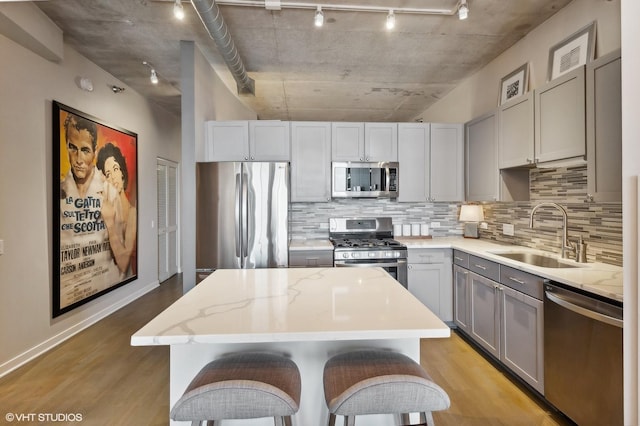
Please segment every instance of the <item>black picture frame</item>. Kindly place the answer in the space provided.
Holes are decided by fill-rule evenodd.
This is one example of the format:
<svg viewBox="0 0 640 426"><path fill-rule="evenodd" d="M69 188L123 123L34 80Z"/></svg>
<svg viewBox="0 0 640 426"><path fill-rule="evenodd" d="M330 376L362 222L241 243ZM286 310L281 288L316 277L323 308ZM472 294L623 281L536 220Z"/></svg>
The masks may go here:
<svg viewBox="0 0 640 426"><path fill-rule="evenodd" d="M138 138L136 133L108 124L97 118L56 101L52 101L52 199L52 230L52 318L57 317L137 279L138 260L137 253L138 227L138 153L137 148Z"/></svg>

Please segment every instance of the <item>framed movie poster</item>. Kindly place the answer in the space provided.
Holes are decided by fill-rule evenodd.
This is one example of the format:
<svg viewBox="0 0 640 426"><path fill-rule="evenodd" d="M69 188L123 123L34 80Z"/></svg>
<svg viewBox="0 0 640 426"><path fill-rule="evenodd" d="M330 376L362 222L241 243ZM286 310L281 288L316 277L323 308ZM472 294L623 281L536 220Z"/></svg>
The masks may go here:
<svg viewBox="0 0 640 426"><path fill-rule="evenodd" d="M52 316L56 317L121 286L137 278L137 150L137 134L107 124L96 118L57 102L53 100L53 192L53 267Z"/></svg>

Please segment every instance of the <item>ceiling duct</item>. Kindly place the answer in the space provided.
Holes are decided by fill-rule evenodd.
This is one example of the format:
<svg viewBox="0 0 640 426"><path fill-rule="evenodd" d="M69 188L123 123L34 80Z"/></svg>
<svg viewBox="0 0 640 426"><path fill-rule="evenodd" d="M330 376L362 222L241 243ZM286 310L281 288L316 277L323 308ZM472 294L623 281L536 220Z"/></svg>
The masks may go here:
<svg viewBox="0 0 640 426"><path fill-rule="evenodd" d="M242 60L237 50L222 16L219 9L214 0L190 0L208 32L211 37L215 42L219 51L237 83L238 94L250 94L255 95L255 81L248 76Z"/></svg>

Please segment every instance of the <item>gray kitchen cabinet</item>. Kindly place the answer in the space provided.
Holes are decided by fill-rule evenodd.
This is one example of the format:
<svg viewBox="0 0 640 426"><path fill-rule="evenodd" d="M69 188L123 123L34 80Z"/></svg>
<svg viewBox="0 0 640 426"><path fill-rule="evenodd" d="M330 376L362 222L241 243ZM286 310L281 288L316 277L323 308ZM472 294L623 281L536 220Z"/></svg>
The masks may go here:
<svg viewBox="0 0 640 426"><path fill-rule="evenodd" d="M515 281L500 286L499 291L501 315L500 333L501 339L501 346L500 361L524 380L540 393L544 395L544 329L543 325L544 319L542 295L541 291L537 299L524 293L522 287L529 286L542 289L541 278L513 269L501 266L501 282L504 269L518 273L518 275L508 271L507 275L511 276L516 275ZM527 279L523 275L529 276Z"/></svg>
<svg viewBox="0 0 640 426"><path fill-rule="evenodd" d="M470 337L492 355L498 359L500 358L500 304L498 296L499 292L499 286L497 282L473 272L468 273L469 285L469 290L471 306L470 313Z"/></svg>
<svg viewBox="0 0 640 426"><path fill-rule="evenodd" d="M622 202L622 147L621 102L621 63L620 50L616 50L589 63L586 70L587 80L586 92L587 112L587 189L589 201L604 202Z"/></svg>
<svg viewBox="0 0 640 426"><path fill-rule="evenodd" d="M585 99L585 67L582 66L542 86L534 91L535 97L535 163L541 163L550 161L563 160L578 157L584 157L586 153L586 141L585 128L586 124Z"/></svg>
<svg viewBox="0 0 640 426"><path fill-rule="evenodd" d="M332 161L353 161L368 162L391 161L398 161L397 144L397 123L360 123L336 122L332 124Z"/></svg>
<svg viewBox="0 0 640 426"><path fill-rule="evenodd" d="M407 202L462 201L464 197L464 151L463 128L462 124L416 123L398 123L399 192L398 201Z"/></svg>
<svg viewBox="0 0 640 426"><path fill-rule="evenodd" d="M204 161L290 161L290 145L289 122L275 121L207 121L206 125L205 138Z"/></svg>
<svg viewBox="0 0 640 426"><path fill-rule="evenodd" d="M398 123L398 130L399 187L397 202L424 202L429 200L429 168L430 157L429 153L430 143L430 125L427 123Z"/></svg>
<svg viewBox="0 0 640 426"><path fill-rule="evenodd" d="M250 161L290 161L290 125L288 121L255 120L249 122L249 156Z"/></svg>
<svg viewBox="0 0 640 426"><path fill-rule="evenodd" d="M463 124L452 124L430 123L430 160L429 164L430 196L431 201L464 201L464 133Z"/></svg>
<svg viewBox="0 0 640 426"><path fill-rule="evenodd" d="M456 250L454 250L454 324L486 351L539 392L544 395L544 353L543 278L528 273Z"/></svg>
<svg viewBox="0 0 640 426"><path fill-rule="evenodd" d="M535 159L534 142L534 100L533 91L529 93L509 101L498 107L498 164L500 169L515 167L530 166L534 163Z"/></svg>
<svg viewBox="0 0 640 426"><path fill-rule="evenodd" d="M371 161L375 162L382 161L398 161L398 123L365 123L365 130L364 134L365 138L365 161Z"/></svg>
<svg viewBox="0 0 640 426"><path fill-rule="evenodd" d="M331 124L331 139L332 147L331 154L332 161L365 161L364 150L365 152L364 141L364 123L358 122L335 122Z"/></svg>
<svg viewBox="0 0 640 426"><path fill-rule="evenodd" d="M206 121L205 134L204 161L212 162L217 161L245 161L249 159L249 138L248 121Z"/></svg>
<svg viewBox="0 0 640 426"><path fill-rule="evenodd" d="M291 122L291 202L328 202L331 198L331 122Z"/></svg>
<svg viewBox="0 0 640 426"><path fill-rule="evenodd" d="M289 250L289 268L306 267L333 267L333 250L313 250Z"/></svg>
<svg viewBox="0 0 640 426"><path fill-rule="evenodd" d="M453 270L453 297L454 301L453 305L454 309L454 324L461 330L470 335L470 308L469 280L468 277L469 271L458 265L454 265Z"/></svg>
<svg viewBox="0 0 640 426"><path fill-rule="evenodd" d="M444 322L453 323L453 301L452 278L452 255L450 249L426 249L409 247L408 251L407 272L408 290Z"/></svg>
<svg viewBox="0 0 640 426"><path fill-rule="evenodd" d="M497 161L497 111L492 112L465 123L465 178L466 182L465 189L465 200L470 201L498 201L498 179L499 175Z"/></svg>

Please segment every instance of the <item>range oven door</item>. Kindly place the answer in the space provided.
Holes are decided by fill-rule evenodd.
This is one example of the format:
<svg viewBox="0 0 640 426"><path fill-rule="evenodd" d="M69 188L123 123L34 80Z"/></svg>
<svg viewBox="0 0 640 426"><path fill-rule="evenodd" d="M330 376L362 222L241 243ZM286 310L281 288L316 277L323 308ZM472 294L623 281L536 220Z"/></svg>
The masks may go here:
<svg viewBox="0 0 640 426"><path fill-rule="evenodd" d="M381 267L395 279L399 282L407 289L407 259L394 259L393 261L382 259L378 260L370 259L365 261L359 260L334 260L334 267Z"/></svg>

